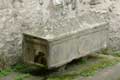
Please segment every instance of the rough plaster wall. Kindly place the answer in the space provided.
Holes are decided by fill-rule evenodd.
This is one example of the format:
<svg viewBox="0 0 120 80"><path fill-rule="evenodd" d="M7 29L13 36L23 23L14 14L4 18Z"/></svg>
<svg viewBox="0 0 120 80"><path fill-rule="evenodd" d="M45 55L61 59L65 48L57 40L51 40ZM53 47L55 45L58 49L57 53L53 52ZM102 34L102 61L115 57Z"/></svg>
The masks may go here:
<svg viewBox="0 0 120 80"><path fill-rule="evenodd" d="M120 7L119 9L120 5L120 1L119 0L115 0L117 1L112 3L110 8L109 9L109 16L110 30L110 41L109 44L110 42L109 46L111 46L116 49L120 49Z"/></svg>
<svg viewBox="0 0 120 80"><path fill-rule="evenodd" d="M42 25L43 21L42 19L43 15L42 10L43 10L41 6L40 8L39 1L40 0L23 0L25 1L21 0L0 0L0 52L1 56L0 57L1 61L0 61L2 65L1 66L12 64L14 64L17 60L20 55L21 57L21 46L22 36L21 34L22 32L32 30L33 26L34 28L41 25Z"/></svg>
<svg viewBox="0 0 120 80"><path fill-rule="evenodd" d="M120 1L118 0L0 0L0 67L7 65L13 64L18 60L21 55L21 45L22 37L21 33L25 31L27 31L38 30L38 26L41 31L41 35L50 32L52 32L55 27L61 27L59 26L68 24L74 22L72 21L71 21L68 23L64 21L63 22L62 24L58 25L59 24L56 25L55 23L65 19L67 18L68 20L71 19L88 12L95 12L96 14L100 14L105 20L110 22L110 45L111 45L116 48L119 48L120 46L118 43L120 42L120 38L119 33L120 33L119 29L120 27L119 23L120 17L120 11L119 7L120 5ZM97 2L92 2L91 4L91 1L95 1ZM53 25L55 26L54 28Z"/></svg>
<svg viewBox="0 0 120 80"><path fill-rule="evenodd" d="M118 0L101 0L101 4L94 6L92 10L91 8L91 10L101 14L103 17L104 15L104 19L108 22L109 22L110 29L109 30L109 38L108 47L110 47L114 50L119 50L120 48L120 43L119 45L120 41L120 22L119 24L120 20L120 7L119 9L120 5L120 1Z"/></svg>

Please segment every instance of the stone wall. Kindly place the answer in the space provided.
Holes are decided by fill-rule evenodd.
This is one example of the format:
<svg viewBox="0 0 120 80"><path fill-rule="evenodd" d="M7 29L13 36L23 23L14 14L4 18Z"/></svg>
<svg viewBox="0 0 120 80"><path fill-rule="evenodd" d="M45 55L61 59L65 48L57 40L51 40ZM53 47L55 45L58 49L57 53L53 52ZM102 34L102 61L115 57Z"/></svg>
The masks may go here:
<svg viewBox="0 0 120 80"><path fill-rule="evenodd" d="M40 36L41 35L46 35L44 34L52 31L56 28L55 27L60 27L70 23L73 23L72 18L77 18L77 16L84 15L85 13L94 12L95 14L99 14L103 19L109 22L110 22L110 38L109 45L117 49L119 49L120 48L120 44L118 44L120 41L120 35L119 37L120 29L119 21L120 19L120 11L119 7L120 1L116 0L0 0L0 67L3 67L14 64L15 63L19 60L22 52L21 51L22 32L27 31L31 31L31 32L39 29L41 32ZM66 19L70 22L62 21L64 22L60 24L59 23L55 23L60 21L58 20L62 20ZM73 24L69 25L72 26L72 25ZM54 27L53 26L54 23Z"/></svg>

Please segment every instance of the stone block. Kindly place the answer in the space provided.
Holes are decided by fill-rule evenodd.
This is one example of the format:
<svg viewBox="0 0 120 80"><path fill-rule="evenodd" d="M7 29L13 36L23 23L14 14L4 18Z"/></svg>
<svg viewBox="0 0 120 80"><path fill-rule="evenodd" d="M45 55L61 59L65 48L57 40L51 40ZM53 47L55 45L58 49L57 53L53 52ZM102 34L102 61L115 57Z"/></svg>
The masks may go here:
<svg viewBox="0 0 120 80"><path fill-rule="evenodd" d="M102 49L107 47L108 33L108 24L105 22L101 22L103 23L96 24L86 28L82 29L79 27L73 30L66 32L68 31L65 31L56 35L57 34L49 34L44 37L42 35L41 37L37 35L30 33L24 33L23 36L23 53L24 61L29 64L38 65L38 66L42 64L43 65L44 65L48 68L52 68L61 66L72 61L72 60L77 59L81 57L85 56L91 53Z"/></svg>

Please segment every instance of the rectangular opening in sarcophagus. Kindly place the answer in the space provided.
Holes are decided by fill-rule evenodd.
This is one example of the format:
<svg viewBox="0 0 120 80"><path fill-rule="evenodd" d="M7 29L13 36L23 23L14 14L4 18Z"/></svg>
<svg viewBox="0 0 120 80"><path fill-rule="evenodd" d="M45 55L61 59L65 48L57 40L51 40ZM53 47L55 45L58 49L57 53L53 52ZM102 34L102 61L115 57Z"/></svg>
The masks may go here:
<svg viewBox="0 0 120 80"><path fill-rule="evenodd" d="M24 34L23 43L23 52L24 62L26 62L26 63L35 65L40 66L46 66L47 64L47 45L46 41L45 41L41 39L39 39L35 37L30 36L26 34Z"/></svg>

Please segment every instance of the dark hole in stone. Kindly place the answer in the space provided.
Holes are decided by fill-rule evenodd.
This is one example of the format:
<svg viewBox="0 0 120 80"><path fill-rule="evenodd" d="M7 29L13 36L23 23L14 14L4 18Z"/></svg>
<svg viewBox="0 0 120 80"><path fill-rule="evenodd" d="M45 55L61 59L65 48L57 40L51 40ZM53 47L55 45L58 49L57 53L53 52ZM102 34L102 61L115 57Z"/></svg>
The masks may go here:
<svg viewBox="0 0 120 80"><path fill-rule="evenodd" d="M40 52L39 51L37 55L35 55L34 60L35 64L36 63L44 64L45 66L46 62L45 53Z"/></svg>

